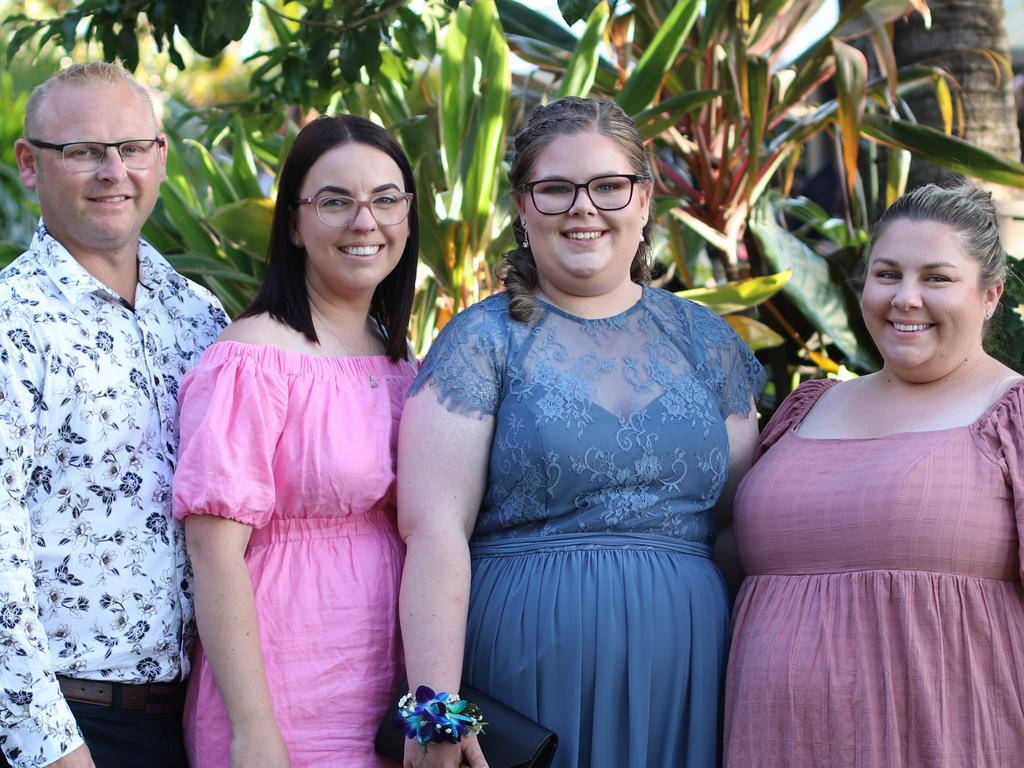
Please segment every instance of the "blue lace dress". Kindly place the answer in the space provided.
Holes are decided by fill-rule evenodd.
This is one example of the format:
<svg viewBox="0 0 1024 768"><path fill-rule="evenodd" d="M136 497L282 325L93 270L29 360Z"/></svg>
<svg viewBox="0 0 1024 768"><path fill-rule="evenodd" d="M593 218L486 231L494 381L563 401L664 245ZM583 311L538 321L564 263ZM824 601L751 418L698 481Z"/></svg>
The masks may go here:
<svg viewBox="0 0 1024 768"><path fill-rule="evenodd" d="M728 597L719 573L708 557L715 533L711 512L727 476L729 448L723 419L733 413L745 414L764 381L761 367L724 322L712 312L659 289L645 288L640 301L620 315L598 320L580 319L539 300L540 316L528 325L510 319L506 294L495 295L455 316L435 342L411 391L429 388L450 411L494 420L488 486L471 541L472 579L463 678L552 729L560 736L556 767L712 768L717 762L721 684L728 638Z"/></svg>

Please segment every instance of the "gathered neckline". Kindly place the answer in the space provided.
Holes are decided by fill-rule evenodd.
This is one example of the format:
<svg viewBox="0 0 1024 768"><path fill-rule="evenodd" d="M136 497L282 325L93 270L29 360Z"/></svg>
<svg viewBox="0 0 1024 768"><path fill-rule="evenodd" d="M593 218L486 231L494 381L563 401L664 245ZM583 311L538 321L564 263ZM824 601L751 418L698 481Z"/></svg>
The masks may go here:
<svg viewBox="0 0 1024 768"><path fill-rule="evenodd" d="M235 357L257 359L263 364L285 373L338 373L362 375L370 374L383 376L414 375L416 370L408 360L391 361L387 355L336 356L320 355L294 350L290 350L267 344L259 344L226 339L214 343L202 354L205 361Z"/></svg>
<svg viewBox="0 0 1024 768"><path fill-rule="evenodd" d="M1015 390L1024 386L1024 377L1016 380L976 418L970 422L965 424L931 430L907 430L889 433L882 435L862 437L810 437L802 435L797 431L805 418L813 410L814 404L802 415L798 423L788 430L789 434L803 441L812 442L859 442L884 440L902 437L922 435L927 436L936 436L963 430L970 430L976 428L990 417L994 411L1002 405L1004 400L1008 399ZM839 382L832 380L825 380L829 382L828 389Z"/></svg>

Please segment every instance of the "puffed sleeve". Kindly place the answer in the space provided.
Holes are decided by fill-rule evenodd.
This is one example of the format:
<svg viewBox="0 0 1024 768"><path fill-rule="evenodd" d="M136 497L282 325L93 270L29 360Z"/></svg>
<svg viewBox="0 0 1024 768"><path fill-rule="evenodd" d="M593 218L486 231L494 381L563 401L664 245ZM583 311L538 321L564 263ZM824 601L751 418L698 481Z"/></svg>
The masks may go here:
<svg viewBox="0 0 1024 768"><path fill-rule="evenodd" d="M431 390L439 402L452 412L481 418L493 415L498 407L504 375L509 329L508 303L506 294L497 294L459 313L444 328L432 345L409 392L410 397L425 389Z"/></svg>
<svg viewBox="0 0 1024 768"><path fill-rule="evenodd" d="M746 415L750 412L751 401L759 396L765 384L765 372L749 348L723 319L710 309L676 297L676 302L686 327L685 336L701 350L697 357L696 376L718 394L724 418L734 414Z"/></svg>
<svg viewBox="0 0 1024 768"><path fill-rule="evenodd" d="M990 411L987 417L975 423L976 440L989 455L992 461L1002 469L1015 514L1019 541L1020 578L1024 582L1024 379L1011 386Z"/></svg>
<svg viewBox="0 0 1024 768"><path fill-rule="evenodd" d="M228 342L220 342L207 350L198 366L185 375L180 391L180 446L179 461L173 480L173 513L179 520L190 514L221 516L258 528L268 523L274 510L276 495L273 461L276 445L281 434L287 409L287 378L278 370L260 365L258 358L245 351L260 348Z"/></svg>
<svg viewBox="0 0 1024 768"><path fill-rule="evenodd" d="M777 409L761 433L755 453L755 461L761 456L788 431L797 427L803 420L823 393L837 382L827 379L814 379L802 383L787 397Z"/></svg>

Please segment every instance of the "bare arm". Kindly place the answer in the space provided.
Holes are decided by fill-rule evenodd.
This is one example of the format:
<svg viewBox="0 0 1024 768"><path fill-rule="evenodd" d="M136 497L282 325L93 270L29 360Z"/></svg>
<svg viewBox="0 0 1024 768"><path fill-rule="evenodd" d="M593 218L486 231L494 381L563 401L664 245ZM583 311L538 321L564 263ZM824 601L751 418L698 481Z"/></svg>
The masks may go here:
<svg viewBox="0 0 1024 768"><path fill-rule="evenodd" d="M407 548L400 598L400 614L410 688L425 684L437 691L458 692L461 678L470 585L470 563L468 543L485 490L488 458L493 431L493 418L476 419L451 413L438 402L428 388L406 402L401 424L398 455L398 525ZM458 745L431 745L425 756L414 740L408 741L405 766L458 766L461 751ZM465 755L471 766L485 766L474 738L463 740Z"/></svg>
<svg viewBox="0 0 1024 768"><path fill-rule="evenodd" d="M729 443L730 457L727 481L715 510L715 514L719 532L715 543L713 559L721 571L731 594L736 595L744 576L737 552L733 528L732 504L737 486L751 466L758 436L756 409L752 402L748 414L731 414L725 421Z"/></svg>
<svg viewBox="0 0 1024 768"><path fill-rule="evenodd" d="M83 744L55 762L49 764L49 768L96 768L87 745Z"/></svg>
<svg viewBox="0 0 1024 768"><path fill-rule="evenodd" d="M229 519L203 515L191 515L185 518L186 542L193 568L196 618L204 649L228 715L232 730L231 768L287 768L290 764L289 756L273 714L258 631L252 581L244 560L244 553L252 530L250 526Z"/></svg>

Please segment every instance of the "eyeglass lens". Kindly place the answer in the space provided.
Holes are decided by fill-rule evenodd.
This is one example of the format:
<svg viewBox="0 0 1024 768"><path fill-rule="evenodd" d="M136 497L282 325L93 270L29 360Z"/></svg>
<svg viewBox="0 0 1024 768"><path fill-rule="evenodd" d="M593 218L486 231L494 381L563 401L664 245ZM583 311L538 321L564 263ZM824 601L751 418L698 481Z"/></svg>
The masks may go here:
<svg viewBox="0 0 1024 768"><path fill-rule="evenodd" d="M410 201L408 197L395 194L376 195L368 201L359 201L346 196L328 195L317 198L316 209L319 220L327 226L337 228L348 226L356 219L361 208L368 207L377 223L385 226L401 223L409 213Z"/></svg>
<svg viewBox="0 0 1024 768"><path fill-rule="evenodd" d="M567 212L573 205L581 189L585 189L595 207L602 210L617 210L625 207L630 203L633 192L634 182L631 177L623 175L610 175L593 178L584 184L577 185L565 180L542 181L534 184L531 189L534 204L540 213L549 214L557 214Z"/></svg>
<svg viewBox="0 0 1024 768"><path fill-rule="evenodd" d="M153 139L148 140L136 140L115 145L82 142L69 144L63 148L63 160L65 169L75 172L91 172L102 166L106 158L107 148L116 149L125 167L135 170L146 169L152 165L157 155L158 140Z"/></svg>

